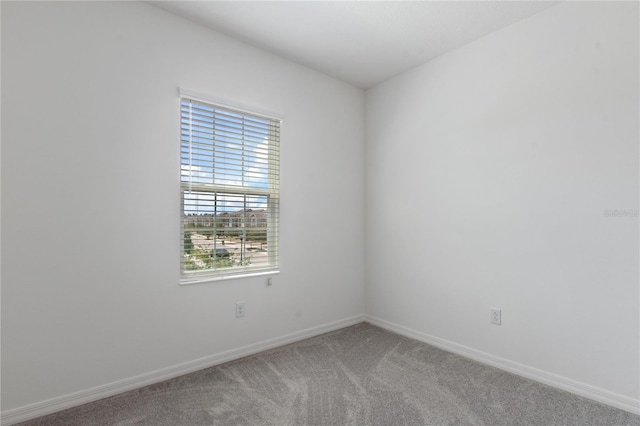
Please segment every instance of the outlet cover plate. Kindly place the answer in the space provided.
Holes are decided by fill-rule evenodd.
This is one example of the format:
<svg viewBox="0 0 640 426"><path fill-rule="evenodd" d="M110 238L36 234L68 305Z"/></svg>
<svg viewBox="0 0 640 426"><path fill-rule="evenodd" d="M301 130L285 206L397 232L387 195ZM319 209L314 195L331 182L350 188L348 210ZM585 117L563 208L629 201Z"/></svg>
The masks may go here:
<svg viewBox="0 0 640 426"><path fill-rule="evenodd" d="M244 317L245 315L245 302L237 302L236 305L236 318Z"/></svg>
<svg viewBox="0 0 640 426"><path fill-rule="evenodd" d="M501 325L501 309L499 308L490 308L490 323L497 325Z"/></svg>

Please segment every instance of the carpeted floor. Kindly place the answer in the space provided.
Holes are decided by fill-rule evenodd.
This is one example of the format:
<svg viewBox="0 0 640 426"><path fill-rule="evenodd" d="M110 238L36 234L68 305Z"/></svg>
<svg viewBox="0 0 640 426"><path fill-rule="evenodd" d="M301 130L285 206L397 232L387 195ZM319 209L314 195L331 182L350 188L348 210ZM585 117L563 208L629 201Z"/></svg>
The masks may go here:
<svg viewBox="0 0 640 426"><path fill-rule="evenodd" d="M27 422L21 425L172 425L276 425L541 425L640 425L640 417L475 362L362 322L354 326L173 379Z"/></svg>

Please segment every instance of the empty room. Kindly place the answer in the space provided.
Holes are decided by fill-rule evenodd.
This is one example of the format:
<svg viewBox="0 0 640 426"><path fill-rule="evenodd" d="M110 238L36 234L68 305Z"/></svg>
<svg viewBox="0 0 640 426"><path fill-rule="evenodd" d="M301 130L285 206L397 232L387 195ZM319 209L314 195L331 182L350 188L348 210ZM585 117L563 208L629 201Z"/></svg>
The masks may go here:
<svg viewBox="0 0 640 426"><path fill-rule="evenodd" d="M1 1L1 424L39 425L640 425L639 96L639 2L449 1L186 1Z"/></svg>

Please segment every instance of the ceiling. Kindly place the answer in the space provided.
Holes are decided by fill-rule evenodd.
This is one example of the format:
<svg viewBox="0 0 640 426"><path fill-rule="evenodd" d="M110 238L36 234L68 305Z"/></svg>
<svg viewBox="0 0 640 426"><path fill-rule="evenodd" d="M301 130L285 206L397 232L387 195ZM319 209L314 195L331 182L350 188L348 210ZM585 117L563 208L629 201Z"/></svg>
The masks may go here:
<svg viewBox="0 0 640 426"><path fill-rule="evenodd" d="M542 1L286 1L149 1L153 5L275 54L365 89L467 43L536 13L558 3Z"/></svg>

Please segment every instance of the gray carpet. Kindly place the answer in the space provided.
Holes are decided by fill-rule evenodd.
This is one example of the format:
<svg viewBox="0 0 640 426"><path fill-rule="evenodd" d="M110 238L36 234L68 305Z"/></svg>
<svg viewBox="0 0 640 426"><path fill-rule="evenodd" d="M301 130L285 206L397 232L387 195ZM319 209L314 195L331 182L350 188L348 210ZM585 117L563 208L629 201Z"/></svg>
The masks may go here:
<svg viewBox="0 0 640 426"><path fill-rule="evenodd" d="M27 422L21 425L225 425L542 425L640 425L640 417L475 362L362 322L354 326L173 379Z"/></svg>

